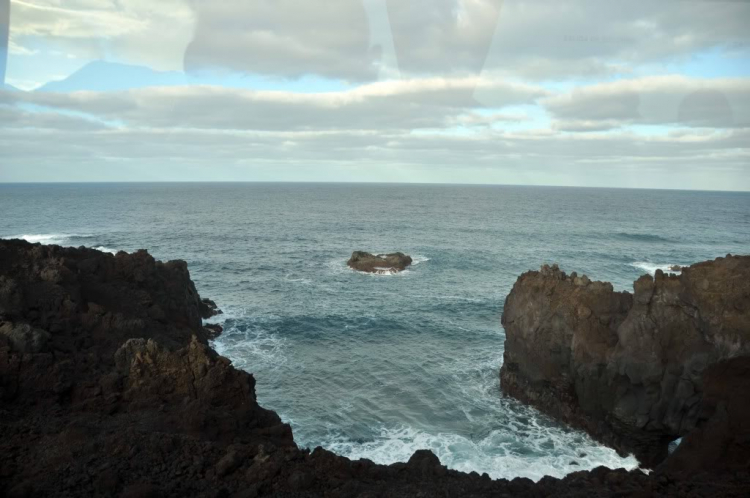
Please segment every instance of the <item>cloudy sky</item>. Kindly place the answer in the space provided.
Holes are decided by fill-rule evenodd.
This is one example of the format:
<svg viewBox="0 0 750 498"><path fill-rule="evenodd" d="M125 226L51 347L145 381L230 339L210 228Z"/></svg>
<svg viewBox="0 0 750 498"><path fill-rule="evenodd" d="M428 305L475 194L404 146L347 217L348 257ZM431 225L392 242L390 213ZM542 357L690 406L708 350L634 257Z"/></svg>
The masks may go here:
<svg viewBox="0 0 750 498"><path fill-rule="evenodd" d="M750 0L577 1L501 0L0 0L0 181L345 181L487 183L736 190L750 190ZM9 13L8 43L4 41Z"/></svg>

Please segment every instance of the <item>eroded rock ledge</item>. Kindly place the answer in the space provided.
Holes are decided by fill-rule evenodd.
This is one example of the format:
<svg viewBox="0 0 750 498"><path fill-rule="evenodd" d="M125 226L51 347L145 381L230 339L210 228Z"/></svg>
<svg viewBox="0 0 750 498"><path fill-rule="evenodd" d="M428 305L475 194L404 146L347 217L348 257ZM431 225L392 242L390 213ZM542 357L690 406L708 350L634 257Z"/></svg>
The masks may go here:
<svg viewBox="0 0 750 498"><path fill-rule="evenodd" d="M529 403L570 424L584 429L597 439L625 453L634 453L645 466L654 467L667 457L668 442L690 435L666 468L749 468L750 450L747 443L750 427L739 422L741 413L748 414L748 399L729 399L728 394L750 380L746 373L750 358L750 257L729 256L683 268L679 276L656 272L655 278L645 274L634 283L634 293L615 292L609 283L590 281L586 276L568 275L552 265L520 276L505 303L502 320L506 334L504 361L500 374L503 392ZM700 435L705 444L714 448L711 452L694 446ZM727 428L733 424L734 434Z"/></svg>
<svg viewBox="0 0 750 498"><path fill-rule="evenodd" d="M271 496L391 497L410 496L619 496L636 494L669 496L702 495L743 496L750 479L746 471L731 475L720 474L722 468L676 480L670 473L651 474L604 469L574 473L561 480L548 477L535 484L527 479L501 480L447 470L430 451L417 451L408 462L385 466L365 460L351 461L319 448L311 452L296 447L289 426L256 402L254 376L236 369L208 345L208 338L219 331L204 329L201 318L213 313L211 304L199 298L184 262L159 263L145 252L113 255L91 250L34 245L21 241L0 241L0 496L105 496L138 497L185 496L238 497ZM742 421L733 417L735 407L727 406L716 427L741 427ZM727 394L721 382L713 394L718 407ZM687 449L677 468L692 464L690 445ZM703 439L714 440L711 426L705 426ZM722 440L715 448L720 452L728 443Z"/></svg>

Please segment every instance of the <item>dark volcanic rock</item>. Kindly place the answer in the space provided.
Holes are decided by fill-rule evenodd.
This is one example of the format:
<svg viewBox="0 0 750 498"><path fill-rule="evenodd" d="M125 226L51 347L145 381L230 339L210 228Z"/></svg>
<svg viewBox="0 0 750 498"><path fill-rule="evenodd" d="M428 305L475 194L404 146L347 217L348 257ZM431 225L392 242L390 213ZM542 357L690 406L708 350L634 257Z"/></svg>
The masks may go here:
<svg viewBox="0 0 750 498"><path fill-rule="evenodd" d="M681 480L603 468L572 474L561 480L546 478L536 484L526 479L498 480L447 470L430 451L418 451L408 462L384 466L366 460L352 461L317 447L313 452L296 447L290 429L276 414L257 405L254 376L236 369L209 347L202 320L204 304L195 289L184 262L158 263L144 251L116 256L92 250L33 245L22 241L0 241L0 496L119 496L123 497L202 496L372 497L440 496L651 496L743 496L750 479L746 472L717 480L717 474L743 447L726 438L713 439L726 428L743 429L744 420L734 415L735 405L724 403L721 379L744 372L742 364L716 373L716 389L704 388L714 394L715 410L705 412L704 436L697 435L695 445L709 437L719 461L710 474L692 473ZM688 439L677 452L691 465L698 464Z"/></svg>
<svg viewBox="0 0 750 498"><path fill-rule="evenodd" d="M207 319L212 317L224 313L218 307L214 301L207 298L203 298L205 299L201 299L200 306L201 315L203 319Z"/></svg>
<svg viewBox="0 0 750 498"><path fill-rule="evenodd" d="M525 401L566 422L584 429L601 441L625 453L634 453L646 466L656 466L666 457L669 442L690 433L724 404L707 401L707 385L712 377L703 376L712 365L721 370L728 359L750 355L750 257L729 256L683 268L679 276L657 272L655 277L643 276L634 283L635 293L615 292L610 283L592 282L585 276L567 275L555 267L544 266L540 272L527 272L518 279L506 301L502 321L507 335L500 381L504 392ZM738 382L736 369L723 380ZM750 432L745 424L742 428L746 437Z"/></svg>
<svg viewBox="0 0 750 498"><path fill-rule="evenodd" d="M205 328L207 337L212 340L220 336L223 332L223 327L217 324L207 324L203 326Z"/></svg>
<svg viewBox="0 0 750 498"><path fill-rule="evenodd" d="M371 273L396 273L402 271L412 264L412 258L400 252L395 253L374 255L370 253L359 251L355 251L347 263L349 267L356 270Z"/></svg>

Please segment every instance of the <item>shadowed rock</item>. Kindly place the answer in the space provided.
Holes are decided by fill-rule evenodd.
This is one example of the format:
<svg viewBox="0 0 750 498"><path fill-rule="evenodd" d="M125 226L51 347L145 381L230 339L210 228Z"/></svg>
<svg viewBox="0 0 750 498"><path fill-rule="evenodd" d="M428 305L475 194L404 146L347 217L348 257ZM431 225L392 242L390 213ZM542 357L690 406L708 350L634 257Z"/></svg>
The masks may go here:
<svg viewBox="0 0 750 498"><path fill-rule="evenodd" d="M519 277L506 301L502 321L506 334L504 361L501 371L501 386L505 393L527 402L568 423L584 429L597 439L625 453L634 453L645 466L653 467L665 459L669 442L688 434L703 420L709 417L704 411L705 370L734 357L750 355L750 257L728 256L683 268L679 276L657 271L655 277L644 275L634 283L634 293L615 292L611 284L591 281L585 276L567 275L554 266L526 273Z"/></svg>
<svg viewBox="0 0 750 498"><path fill-rule="evenodd" d="M412 258L400 252L374 255L367 252L355 251L347 263L350 268L363 272L374 273L397 273L405 269L412 264Z"/></svg>

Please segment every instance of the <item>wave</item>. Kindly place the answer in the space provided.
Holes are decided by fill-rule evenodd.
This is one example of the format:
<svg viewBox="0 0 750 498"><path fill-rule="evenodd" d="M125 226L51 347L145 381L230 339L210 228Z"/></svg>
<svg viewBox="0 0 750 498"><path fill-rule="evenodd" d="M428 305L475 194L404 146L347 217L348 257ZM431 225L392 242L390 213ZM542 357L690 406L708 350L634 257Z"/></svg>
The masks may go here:
<svg viewBox="0 0 750 498"><path fill-rule="evenodd" d="M218 321L209 320L208 322L221 324L224 329L223 333L213 342L214 349L221 355L231 359L236 368L250 371L258 367L276 369L286 364L286 339L274 332L268 331L268 321L276 321L279 317L249 317L246 308L234 309L230 307L224 310L224 314L217 317Z"/></svg>
<svg viewBox="0 0 750 498"><path fill-rule="evenodd" d="M666 273L680 273L680 270L672 270L671 267L676 265L681 266L673 263L667 264L656 264L648 262L634 262L629 264L630 266L646 272L654 276L657 270L661 270Z"/></svg>
<svg viewBox="0 0 750 498"><path fill-rule="evenodd" d="M96 246L91 248L102 252L107 252L112 254L116 254L120 251L113 249L103 246Z"/></svg>
<svg viewBox="0 0 750 498"><path fill-rule="evenodd" d="M670 243L675 241L659 235L651 234L637 233L623 232L619 232L614 234L616 238L635 241L640 242L647 242Z"/></svg>
<svg viewBox="0 0 750 498"><path fill-rule="evenodd" d="M412 266L414 266L424 262L427 262L431 260L431 258L425 256L419 255L413 255L412 258Z"/></svg>
<svg viewBox="0 0 750 498"><path fill-rule="evenodd" d="M331 451L354 460L364 458L380 464L389 464L407 461L416 450L428 449L435 453L443 464L456 471L486 473L494 479L524 477L538 481L546 475L561 478L570 473L581 470L591 470L602 465L612 468L636 469L639 465L633 456L622 458L612 449L605 447L578 433L563 433L537 425L521 442L518 435L507 429L495 430L483 437L450 433L434 434L407 426L383 428L378 436L369 441L355 440L344 437L330 436L322 445ZM534 451L528 451L529 445Z"/></svg>
<svg viewBox="0 0 750 498"><path fill-rule="evenodd" d="M82 245L103 252L115 254L119 251L104 245L94 245L98 237L93 235L52 233L51 234L25 234L2 237L4 239L19 239L24 240L30 243L39 243L49 245L74 246L76 247Z"/></svg>
<svg viewBox="0 0 750 498"><path fill-rule="evenodd" d="M2 238L7 239L21 239L31 243L54 244L60 245L77 235L61 234L24 234L20 235L14 235Z"/></svg>

